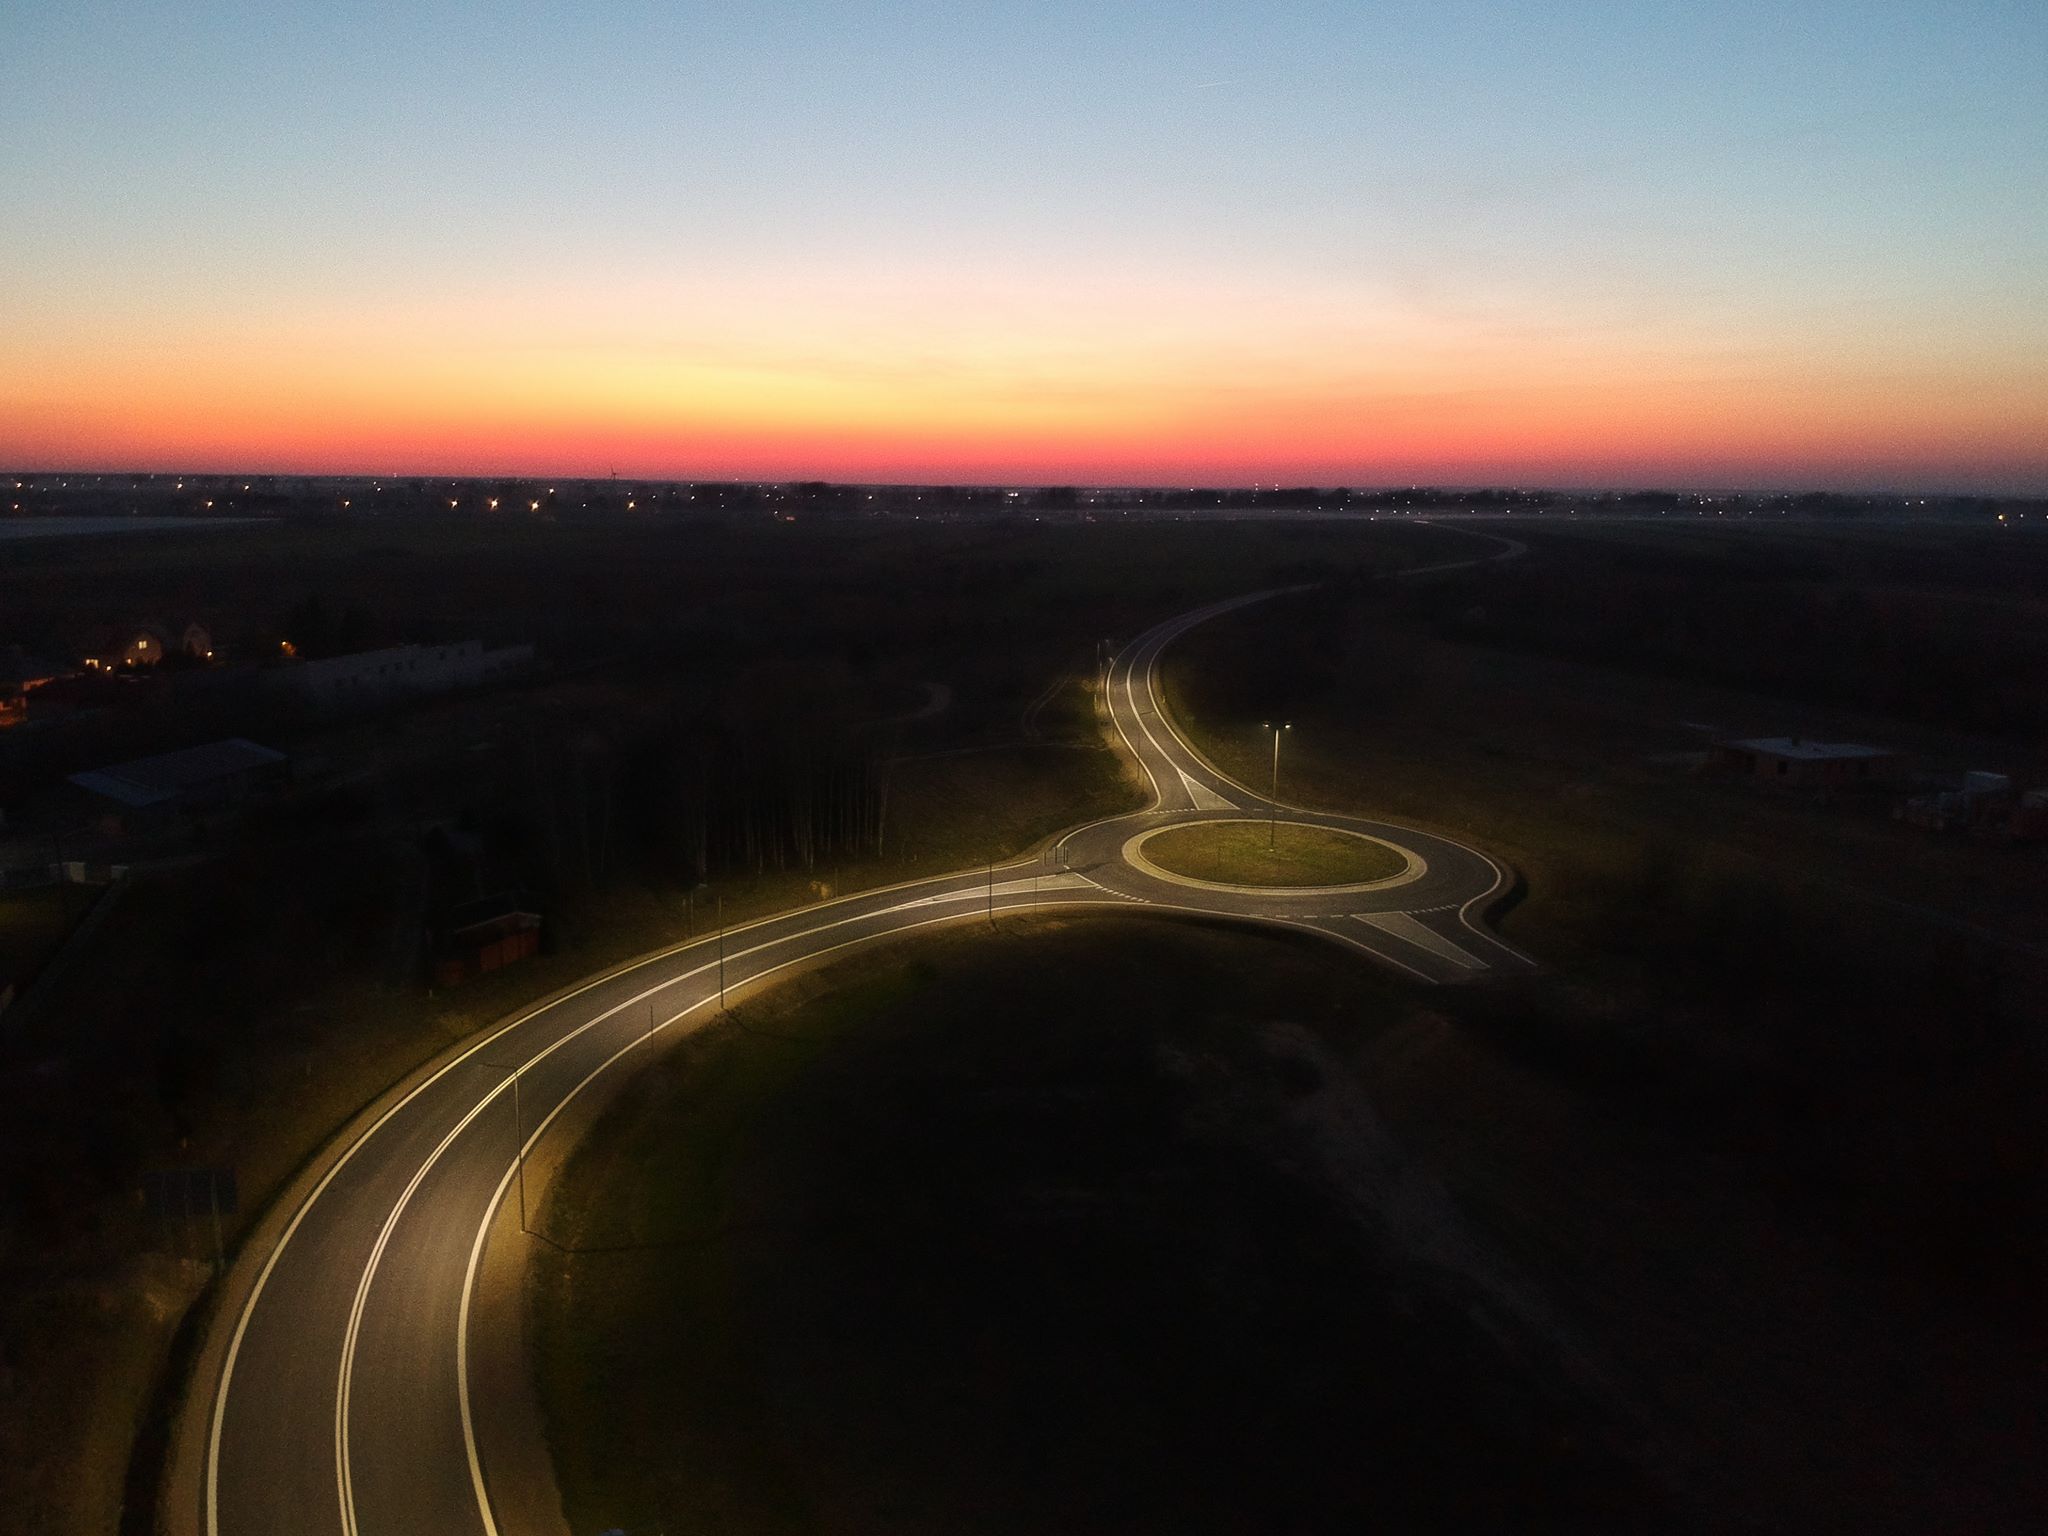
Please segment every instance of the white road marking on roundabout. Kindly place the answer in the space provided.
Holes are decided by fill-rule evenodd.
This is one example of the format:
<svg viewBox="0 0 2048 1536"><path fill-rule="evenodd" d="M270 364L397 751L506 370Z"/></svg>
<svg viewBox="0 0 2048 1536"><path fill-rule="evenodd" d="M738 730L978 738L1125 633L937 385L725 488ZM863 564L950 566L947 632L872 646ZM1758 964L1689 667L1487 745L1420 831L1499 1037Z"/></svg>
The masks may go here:
<svg viewBox="0 0 2048 1536"><path fill-rule="evenodd" d="M1233 803L1190 776L1187 772L1176 765L1176 771L1196 809L1204 811L1238 809Z"/></svg>
<svg viewBox="0 0 2048 1536"><path fill-rule="evenodd" d="M1460 924L1477 937L1492 945L1521 964L1535 970L1537 963L1517 950L1473 920L1471 914L1473 909L1489 903L1508 881L1507 873L1499 864L1481 850L1473 849L1494 870L1495 880L1487 891L1468 899L1458 909Z"/></svg>
<svg viewBox="0 0 2048 1536"><path fill-rule="evenodd" d="M1337 926L1334 922L1327 926L1306 922L1289 924L1319 933L1360 950L1382 963L1405 972L1427 985L1439 985L1437 978L1377 946L1367 942L1351 930Z"/></svg>
<svg viewBox="0 0 2048 1536"><path fill-rule="evenodd" d="M1356 920L1385 932L1467 970L1485 970L1486 964L1407 913L1386 912L1353 914Z"/></svg>

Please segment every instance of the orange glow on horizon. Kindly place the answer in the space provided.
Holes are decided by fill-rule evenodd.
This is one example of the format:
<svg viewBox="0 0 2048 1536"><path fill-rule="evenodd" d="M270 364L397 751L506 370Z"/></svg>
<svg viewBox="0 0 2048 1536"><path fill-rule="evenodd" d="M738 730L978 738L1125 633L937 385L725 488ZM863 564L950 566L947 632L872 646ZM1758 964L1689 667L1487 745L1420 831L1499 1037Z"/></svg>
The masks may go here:
<svg viewBox="0 0 2048 1536"><path fill-rule="evenodd" d="M486 306L347 327L338 318L204 336L195 327L155 345L24 346L0 362L0 460L28 468L242 469L314 473L632 474L638 477L1195 484L1300 483L1804 484L1939 480L1964 465L1981 480L2048 481L2038 425L2039 369L2007 357L1905 372L1846 355L1809 363L1574 333L1562 320L1538 340L1350 313L1317 298L1237 313L1180 331L1160 303L1118 314L1110 301L1058 310L959 304L916 325L884 306L839 314L827 303L770 317L763 302L652 343L584 340L626 330L619 318L575 313L516 341L491 333Z"/></svg>

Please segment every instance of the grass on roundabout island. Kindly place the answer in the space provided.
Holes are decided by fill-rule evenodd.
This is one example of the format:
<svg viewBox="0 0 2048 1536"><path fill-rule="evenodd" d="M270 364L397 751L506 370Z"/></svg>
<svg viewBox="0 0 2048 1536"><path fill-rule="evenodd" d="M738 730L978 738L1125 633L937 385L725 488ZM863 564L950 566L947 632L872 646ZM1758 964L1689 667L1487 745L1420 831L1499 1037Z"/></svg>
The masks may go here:
<svg viewBox="0 0 2048 1536"><path fill-rule="evenodd" d="M1143 856L1164 870L1193 879L1238 885L1292 887L1360 884L1398 876L1407 865L1403 855L1383 844L1345 832L1283 821L1271 827L1263 821L1198 823L1170 829L1144 841Z"/></svg>

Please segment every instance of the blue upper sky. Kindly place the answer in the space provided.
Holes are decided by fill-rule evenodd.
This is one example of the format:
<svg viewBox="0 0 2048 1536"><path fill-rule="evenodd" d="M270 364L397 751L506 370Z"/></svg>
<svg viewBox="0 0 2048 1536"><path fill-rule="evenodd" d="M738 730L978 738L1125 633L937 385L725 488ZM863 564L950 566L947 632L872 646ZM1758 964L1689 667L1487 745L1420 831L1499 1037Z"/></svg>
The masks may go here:
<svg viewBox="0 0 2048 1536"><path fill-rule="evenodd" d="M466 288L529 296L537 324L575 329L602 291L781 274L802 303L830 312L835 285L933 285L953 306L1058 285L1186 288L1262 313L1301 291L1398 306L1413 323L1474 329L1493 348L1573 333L1573 346L1684 354L1718 346L1816 367L1844 350L1879 367L1957 366L2039 384L2048 314L2048 5L1984 0L1491 4L863 4L778 0L749 4L14 4L0 18L8 90L0 96L0 250L16 324L50 345L116 331L389 306L402 294L457 303Z"/></svg>

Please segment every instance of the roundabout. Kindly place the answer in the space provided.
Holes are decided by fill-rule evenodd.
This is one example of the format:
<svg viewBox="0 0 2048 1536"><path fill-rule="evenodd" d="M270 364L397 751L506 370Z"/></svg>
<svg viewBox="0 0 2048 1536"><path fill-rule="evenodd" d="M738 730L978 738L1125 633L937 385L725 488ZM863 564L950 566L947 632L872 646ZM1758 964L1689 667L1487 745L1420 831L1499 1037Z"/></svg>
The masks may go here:
<svg viewBox="0 0 2048 1536"><path fill-rule="evenodd" d="M518 1308L504 1305L502 1276L520 1274L531 1240L515 1217L529 1177L559 1163L622 1062L636 1061L718 1017L725 1001L857 946L934 927L1035 911L1153 911L1316 933L1420 984L1460 983L1528 972L1532 963L1489 931L1484 912L1509 888L1509 874L1483 852L1434 833L1279 805L1216 770L1183 736L1159 703L1158 658L1193 626L1276 594L1266 591L1200 608L1155 626L1120 650L1106 676L1108 721L1152 791L1147 810L1092 822L1022 860L825 901L657 952L584 982L453 1048L363 1111L256 1224L218 1289L213 1320L196 1347L189 1407L175 1436L164 1529L212 1536L562 1533L546 1447L534 1427ZM1381 875L1308 886L1214 882L1171 871L1145 850L1170 829L1255 823L1274 817L1384 854Z"/></svg>

